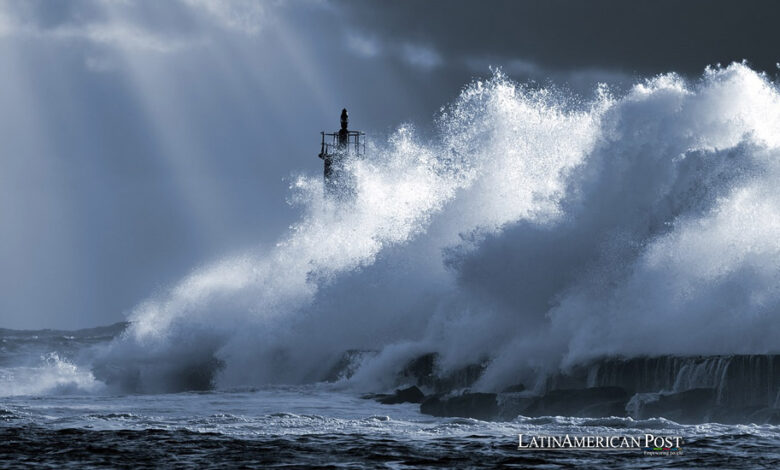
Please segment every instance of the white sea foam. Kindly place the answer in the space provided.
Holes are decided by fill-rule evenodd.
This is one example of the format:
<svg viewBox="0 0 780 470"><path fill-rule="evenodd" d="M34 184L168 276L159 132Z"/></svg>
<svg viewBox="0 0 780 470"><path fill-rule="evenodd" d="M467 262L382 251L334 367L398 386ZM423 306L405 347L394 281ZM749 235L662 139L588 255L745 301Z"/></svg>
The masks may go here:
<svg viewBox="0 0 780 470"><path fill-rule="evenodd" d="M88 368L79 367L61 357L56 353L49 353L40 357L39 363L31 366L4 367L0 369L0 396L13 396L57 394L84 394L96 392L103 388L103 384L96 380Z"/></svg>
<svg viewBox="0 0 780 470"><path fill-rule="evenodd" d="M351 349L379 351L364 357L350 384L373 389L392 379L392 372L416 354L437 351L445 369L484 359L490 364L480 386L497 388L539 368L565 366L597 355L755 353L776 351L780 328L780 194L775 187L780 178L780 96L775 84L741 63L724 68L709 69L694 83L671 73L643 81L619 97L603 86L588 103L556 89L527 89L498 73L492 79L471 84L438 118L438 138L423 142L409 125L400 127L387 141L370 147L367 159L351 164L357 186L353 201L341 202L325 199L320 176L300 176L292 186L292 201L302 208L303 216L273 248L235 257L197 271L163 294L140 305L131 315L132 327L101 354L95 369L99 378L145 391L183 389L213 380L217 386L321 381L343 351Z"/></svg>

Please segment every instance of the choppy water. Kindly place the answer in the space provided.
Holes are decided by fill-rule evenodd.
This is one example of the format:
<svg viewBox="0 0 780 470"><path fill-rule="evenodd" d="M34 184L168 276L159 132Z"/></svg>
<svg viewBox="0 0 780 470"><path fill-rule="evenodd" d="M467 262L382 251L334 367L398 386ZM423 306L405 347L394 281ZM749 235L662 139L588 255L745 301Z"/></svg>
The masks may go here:
<svg viewBox="0 0 780 470"><path fill-rule="evenodd" d="M113 468L247 466L261 467L420 468L430 467L603 468L778 468L780 461L780 425L680 425L664 419L637 421L625 418L592 419L557 417L529 418L519 417L510 422L489 422L460 418L436 418L420 414L416 404L386 405L360 398L360 394L345 388L348 384L316 384L301 386L276 386L168 394L119 394L94 379L88 367L91 349L112 339L125 325L75 332L40 331L36 332L1 331L0 339L0 468L43 466L54 468L109 467ZM682 456L645 456L640 450L590 451L518 451L517 434L527 435L562 434L626 435L679 435L685 437Z"/></svg>
<svg viewBox="0 0 780 470"><path fill-rule="evenodd" d="M619 96L602 87L588 103L557 90L530 88L497 73L491 80L473 82L437 119L437 137L428 142L406 125L370 150L371 158L350 163L356 187L350 203L323 198L321 176L295 178L291 199L302 207L302 217L274 246L207 265L134 308L125 335L111 329L76 333L0 331L0 465L98 466L127 467L216 464L270 466L440 467L476 466L635 468L780 468L779 428L771 426L680 425L660 420L538 418L499 423L425 417L412 405L383 406L360 398L358 391L391 391L399 368L421 354L435 352L449 371L484 360L487 368L475 387L491 391L541 378L538 367L554 370L599 356L761 354L777 352L780 261L780 199L776 184L780 175L780 93L776 82L741 63L708 70L695 82L670 74L643 80ZM648 429L686 437L683 455L647 457L636 451L518 451L516 434L641 434ZM313 384L325 380L345 350L371 351L338 386L265 387L281 383ZM198 388L210 392L169 394Z"/></svg>
<svg viewBox="0 0 780 470"><path fill-rule="evenodd" d="M320 385L301 387L275 387L263 389L132 396L63 396L3 398L0 410L0 465L7 467L46 464L53 468L94 466L129 467L248 465L261 467L288 466L362 468L478 467L555 468L589 467L598 468L777 468L780 464L780 426L729 426L714 424L685 426L664 420L553 418L518 418L512 422L492 423L460 418L440 419L419 414L417 405L384 405ZM640 434L647 433L684 436L683 456L644 456L640 450L560 451L517 450L517 434Z"/></svg>
<svg viewBox="0 0 780 470"><path fill-rule="evenodd" d="M518 418L510 422L489 422L460 418L436 418L420 414L418 404L384 405L363 398L346 383L274 386L165 394L124 394L96 380L90 369L93 354L125 328L124 323L110 327L72 332L0 330L0 468L39 466L54 468L108 467L112 468L245 466L262 467L378 468L473 467L562 468L775 468L780 467L780 425L681 425L662 419L635 421L628 418L589 419L560 417ZM558 451L517 450L517 435L529 435L601 435L679 435L685 437L682 456L645 456L640 450Z"/></svg>
<svg viewBox="0 0 780 470"><path fill-rule="evenodd" d="M350 198L324 198L321 172L293 178L290 199L301 211L300 219L271 246L243 251L196 270L137 305L129 315L130 329L93 360L95 377L130 392L163 393L205 388L212 381L221 387L322 381L346 349L377 352L357 365L351 380L367 390L388 389L398 368L423 353L438 352L443 367L452 370L485 360L486 368L478 387L496 391L520 382L532 387L540 367L551 370L606 356L713 355L777 353L780 334L778 278L780 274L780 198L776 183L780 177L780 91L775 80L740 63L709 69L695 80L672 73L640 80L625 92L599 87L590 98L572 96L564 90L515 83L502 74L471 83L437 115L435 130L425 137L403 124L385 140L373 137L364 159L348 159Z"/></svg>

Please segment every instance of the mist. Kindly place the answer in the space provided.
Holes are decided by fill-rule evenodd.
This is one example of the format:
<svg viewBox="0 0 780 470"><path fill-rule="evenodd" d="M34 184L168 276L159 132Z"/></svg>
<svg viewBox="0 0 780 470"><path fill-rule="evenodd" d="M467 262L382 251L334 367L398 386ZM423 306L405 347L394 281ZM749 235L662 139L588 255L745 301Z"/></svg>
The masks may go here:
<svg viewBox="0 0 780 470"><path fill-rule="evenodd" d="M345 350L371 351L344 386L367 389L394 385L395 372L420 353L437 352L444 371L484 360L488 366L477 387L495 388L601 356L735 354L776 352L778 292L776 288L780 202L772 191L778 168L778 93L775 83L742 64L709 69L693 82L671 73L639 82L621 96L602 86L590 102L555 89L530 89L498 72L489 81L475 81L437 117L438 137L425 141L406 125L368 151L369 158L351 163L357 191L352 201L326 197L319 175L295 180L292 201L301 206L304 215L274 247L224 260L191 274L171 290L143 303L132 313L130 329L96 357L96 376L108 383L151 393L193 387L191 371L203 371L216 387L320 381Z"/></svg>
<svg viewBox="0 0 780 470"><path fill-rule="evenodd" d="M231 254L274 243L300 213L287 204L288 189L298 173L320 173L319 131L337 128L340 108L349 107L355 126L381 138L406 119L428 123L439 106L456 96L464 80L443 88L424 84L436 72L399 62L375 61L355 53L348 44L350 27L338 8L309 0L290 5L274 2L238 1L227 5L185 0L169 2L16 2L0 2L0 109L0 260L0 323L7 328L83 328L123 321L138 303L154 292L170 287L189 272Z"/></svg>
<svg viewBox="0 0 780 470"><path fill-rule="evenodd" d="M437 351L444 369L479 362L489 365L479 385L487 389L603 355L772 353L776 335L777 199L771 189L776 173L777 88L771 52L746 44L725 51L698 43L666 62L633 53L628 61L614 41L596 41L581 55L569 47L584 35L581 27L559 28L540 56L506 19L489 35L485 21L495 15L453 7L451 21L460 24L476 14L459 40L446 36L434 3L409 21L404 5L382 7L384 22L377 25L370 10L350 2L234 2L228 5L192 0L161 3L81 1L50 6L48 2L4 2L0 7L1 116L0 227L0 307L2 326L14 328L79 328L130 320L125 336L79 361L102 383L134 391L181 390L194 383L220 387L318 381L346 350L370 351L347 386L361 388L392 381L391 372L416 355ZM353 127L368 133L368 157L349 168L357 184L354 200L339 202L323 197L317 133L334 130L341 107L349 108ZM548 35L548 13L502 3L508 15L536 15L541 23L522 34ZM591 23L622 25L640 20L623 10ZM636 34L631 47L659 49L650 34ZM672 26L664 41L677 41L683 32ZM701 24L703 38L713 34L713 24ZM71 368L51 360L66 377ZM78 384L92 376L80 369Z"/></svg>

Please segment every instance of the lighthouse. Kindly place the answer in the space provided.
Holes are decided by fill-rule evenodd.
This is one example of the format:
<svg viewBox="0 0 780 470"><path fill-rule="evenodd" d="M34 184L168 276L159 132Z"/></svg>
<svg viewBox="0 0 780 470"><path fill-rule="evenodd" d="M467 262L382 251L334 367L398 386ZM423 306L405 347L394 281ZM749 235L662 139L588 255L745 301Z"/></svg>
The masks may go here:
<svg viewBox="0 0 780 470"><path fill-rule="evenodd" d="M349 130L349 116L346 108L341 111L340 122L341 126L339 131L330 133L321 132L321 149L319 156L324 162L324 178L326 193L330 195L344 195L354 191L354 186L348 173L347 163L350 159L363 158L365 151L365 132Z"/></svg>

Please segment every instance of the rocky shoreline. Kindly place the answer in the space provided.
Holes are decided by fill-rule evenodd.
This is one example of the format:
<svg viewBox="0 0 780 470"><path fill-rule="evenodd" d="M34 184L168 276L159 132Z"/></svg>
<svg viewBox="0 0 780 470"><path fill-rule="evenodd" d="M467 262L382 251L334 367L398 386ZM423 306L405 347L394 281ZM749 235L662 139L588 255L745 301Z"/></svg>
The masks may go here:
<svg viewBox="0 0 780 470"><path fill-rule="evenodd" d="M442 417L461 417L485 420L512 420L518 416L624 417L639 419L662 417L679 423L692 424L707 422L773 424L780 424L780 355L682 356L669 356L626 358L604 358L575 367L568 371L548 376L541 388L531 390L518 383L501 391L475 392L471 388L479 379L487 364L472 364L447 374L438 374L438 355L431 353L414 358L398 373L397 382L401 386L392 394L375 394L364 396L384 404L419 403L421 413Z"/></svg>

